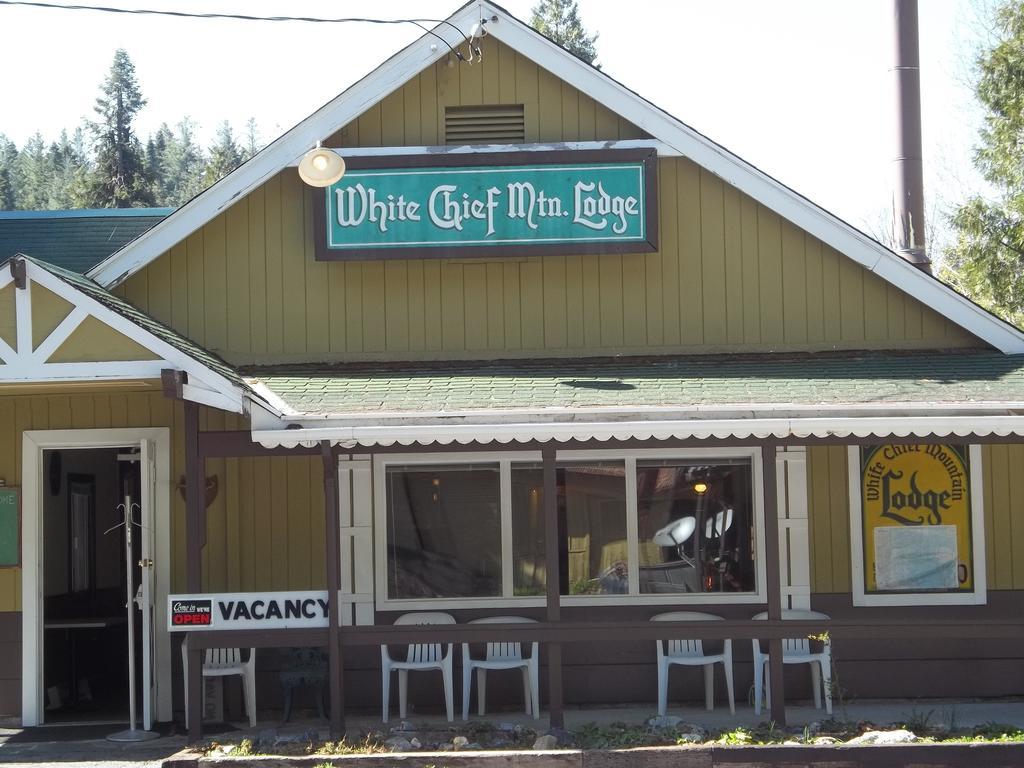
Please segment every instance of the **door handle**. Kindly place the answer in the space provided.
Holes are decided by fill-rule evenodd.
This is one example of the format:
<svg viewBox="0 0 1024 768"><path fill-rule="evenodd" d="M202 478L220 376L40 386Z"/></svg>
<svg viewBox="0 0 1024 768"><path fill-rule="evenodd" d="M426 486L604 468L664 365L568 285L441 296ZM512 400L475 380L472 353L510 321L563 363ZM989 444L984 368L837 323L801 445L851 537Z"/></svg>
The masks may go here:
<svg viewBox="0 0 1024 768"><path fill-rule="evenodd" d="M150 568L154 565L152 559L147 558L143 558L138 561L137 566L145 568Z"/></svg>

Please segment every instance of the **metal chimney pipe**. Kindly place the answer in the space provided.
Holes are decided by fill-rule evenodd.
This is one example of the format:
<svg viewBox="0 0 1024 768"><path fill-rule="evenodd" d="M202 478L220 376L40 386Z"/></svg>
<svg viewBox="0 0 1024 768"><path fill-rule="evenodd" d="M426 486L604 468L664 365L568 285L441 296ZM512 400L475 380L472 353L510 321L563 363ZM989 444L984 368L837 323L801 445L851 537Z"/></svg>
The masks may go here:
<svg viewBox="0 0 1024 768"><path fill-rule="evenodd" d="M893 0L894 40L892 72L894 89L896 122L894 167L893 230L895 249L905 260L926 271L930 271L930 262L926 254L924 215L924 192L922 162L922 148L920 67L917 0Z"/></svg>

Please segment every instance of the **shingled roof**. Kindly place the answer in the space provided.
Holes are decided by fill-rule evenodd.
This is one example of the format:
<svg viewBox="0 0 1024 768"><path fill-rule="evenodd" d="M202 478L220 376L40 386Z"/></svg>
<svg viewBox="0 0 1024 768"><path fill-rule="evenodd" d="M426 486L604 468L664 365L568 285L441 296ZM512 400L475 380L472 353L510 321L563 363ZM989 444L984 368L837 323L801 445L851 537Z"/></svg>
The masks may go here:
<svg viewBox="0 0 1024 768"><path fill-rule="evenodd" d="M169 208L134 208L130 209L93 209L46 211L0 211L0 262L20 253L73 272L83 274L163 219L175 209Z"/></svg>
<svg viewBox="0 0 1024 768"><path fill-rule="evenodd" d="M1024 401L1024 355L957 351L954 355L941 352L896 352L765 354L683 357L519 360L441 363L351 364L340 366L283 366L242 370L249 384L264 386L296 413L325 417L358 414L454 414L478 411L541 411L563 409L621 408L625 410L733 406L744 410L767 406L879 407L893 404L948 404L953 406Z"/></svg>

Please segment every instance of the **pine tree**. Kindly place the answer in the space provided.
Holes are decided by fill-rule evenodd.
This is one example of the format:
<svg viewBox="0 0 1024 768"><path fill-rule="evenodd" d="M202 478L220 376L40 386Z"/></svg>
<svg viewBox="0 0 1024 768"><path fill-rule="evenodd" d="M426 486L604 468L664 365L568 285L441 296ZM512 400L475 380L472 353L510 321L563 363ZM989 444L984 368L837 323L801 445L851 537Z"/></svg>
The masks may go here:
<svg viewBox="0 0 1024 768"><path fill-rule="evenodd" d="M49 186L53 171L51 159L48 155L45 143L40 133L36 132L25 144L19 153L15 167L16 208L20 210L44 210L48 208L50 190Z"/></svg>
<svg viewBox="0 0 1024 768"><path fill-rule="evenodd" d="M16 197L15 178L18 153L16 145L4 135L0 133L0 210L14 210L16 205Z"/></svg>
<svg viewBox="0 0 1024 768"><path fill-rule="evenodd" d="M101 86L101 95L96 99L95 111L100 117L99 121L90 124L95 155L95 165L90 174L88 188L90 207L127 207L153 205L151 186L146 176L145 158L141 145L134 131L133 122L137 114L146 103L136 79L134 66L125 49L118 49L107 77Z"/></svg>
<svg viewBox="0 0 1024 768"><path fill-rule="evenodd" d="M195 141L195 124L191 119L186 117L177 124L177 132L166 137L166 143L161 160L159 180L156 198L158 204L164 206L179 207L204 189L202 181L205 165L202 149Z"/></svg>
<svg viewBox="0 0 1024 768"><path fill-rule="evenodd" d="M598 35L588 35L581 21L576 0L539 0L538 4L533 8L530 23L532 27L587 63L596 66L597 51L595 45Z"/></svg>
<svg viewBox="0 0 1024 768"><path fill-rule="evenodd" d="M242 153L237 144L229 122L224 120L218 129L216 140L210 151L210 158L203 175L204 185L208 187L243 163Z"/></svg>
<svg viewBox="0 0 1024 768"><path fill-rule="evenodd" d="M255 155L261 148L259 131L256 121L254 117L250 117L247 121L245 127L245 145L243 149L243 159L247 160Z"/></svg>
<svg viewBox="0 0 1024 768"><path fill-rule="evenodd" d="M960 206L951 219L957 240L946 253L941 276L988 308L1021 325L1024 321L1024 140L1024 4L1019 0L1004 0L995 11L995 39L992 47L981 52L977 60L978 78L975 88L977 98L985 110L984 124L975 153L975 164L995 191L994 195L976 195Z"/></svg>
<svg viewBox="0 0 1024 768"><path fill-rule="evenodd" d="M51 143L48 153L48 169L51 174L49 180L46 207L50 209L64 209L77 207L81 204L85 191L85 181L89 166L85 151L80 127L73 137L69 137L66 130L62 131L58 142Z"/></svg>

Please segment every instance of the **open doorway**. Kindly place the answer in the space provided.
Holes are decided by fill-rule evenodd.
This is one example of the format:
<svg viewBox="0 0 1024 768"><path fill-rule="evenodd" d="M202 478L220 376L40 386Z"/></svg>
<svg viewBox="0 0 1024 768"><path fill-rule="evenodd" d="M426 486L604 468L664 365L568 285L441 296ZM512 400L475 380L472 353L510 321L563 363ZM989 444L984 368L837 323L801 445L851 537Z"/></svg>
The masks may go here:
<svg viewBox="0 0 1024 768"><path fill-rule="evenodd" d="M128 678L127 584L125 539L125 509L131 509L134 520L140 521L141 487L140 454L138 446L109 448L54 449L42 451L43 641L43 679L45 694L44 722L125 721L128 717L129 701ZM132 556L133 584L140 584L141 536L134 535ZM141 656L142 612L133 611L136 659ZM134 681L138 692L141 679Z"/></svg>

